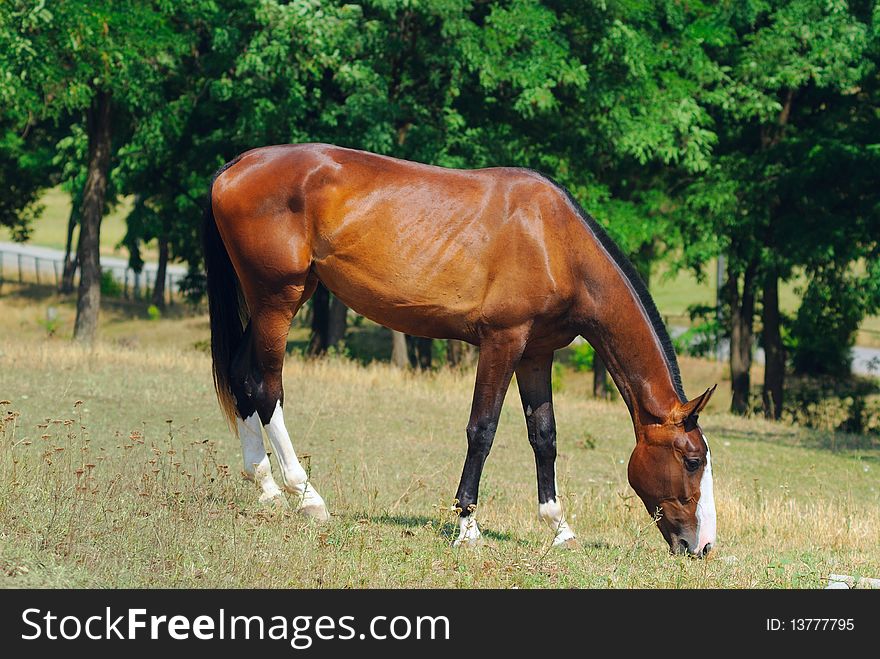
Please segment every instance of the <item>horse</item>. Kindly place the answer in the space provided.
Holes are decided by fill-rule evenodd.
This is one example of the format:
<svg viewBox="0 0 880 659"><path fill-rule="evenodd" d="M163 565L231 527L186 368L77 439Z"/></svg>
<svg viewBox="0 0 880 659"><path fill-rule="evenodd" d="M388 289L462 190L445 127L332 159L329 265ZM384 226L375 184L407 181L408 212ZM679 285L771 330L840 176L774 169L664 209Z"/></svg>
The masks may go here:
<svg viewBox="0 0 880 659"><path fill-rule="evenodd" d="M482 536L476 518L481 473L490 452L504 398L514 373L536 464L538 514L554 531L554 547L577 543L557 495L555 468L557 445L551 383L553 353L582 335L600 355L630 412L636 441L627 468L628 478L673 553L704 557L716 541L716 520L710 452L697 418L714 392L714 386L690 401L685 397L673 346L647 288L620 249L564 188L533 170L509 167L466 170L438 167L326 144L292 144L248 150L222 167L212 180L203 229L214 382L219 404L241 443L245 477L259 485L261 502L285 498L282 489L296 498L298 511L319 521L329 519L326 504L298 460L283 419L282 367L291 320L321 282L352 310L384 326L414 336L465 341L480 348L467 433L467 450L455 502L459 526L454 546L474 545ZM262 434L265 430L281 471L282 487L274 481Z"/></svg>

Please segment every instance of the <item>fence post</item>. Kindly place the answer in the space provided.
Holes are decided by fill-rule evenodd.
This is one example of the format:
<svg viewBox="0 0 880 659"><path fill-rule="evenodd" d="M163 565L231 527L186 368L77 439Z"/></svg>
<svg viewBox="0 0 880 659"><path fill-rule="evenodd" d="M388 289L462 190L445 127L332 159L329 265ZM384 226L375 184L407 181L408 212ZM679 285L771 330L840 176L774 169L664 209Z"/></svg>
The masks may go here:
<svg viewBox="0 0 880 659"><path fill-rule="evenodd" d="M134 274L133 295L134 299L138 299L140 294L140 273L135 270Z"/></svg>
<svg viewBox="0 0 880 659"><path fill-rule="evenodd" d="M20 252L17 256L18 268L18 279L19 283L23 283L22 272L22 255Z"/></svg>
<svg viewBox="0 0 880 659"><path fill-rule="evenodd" d="M58 262L56 258L52 260L56 288L60 288L60 280L58 268Z"/></svg>
<svg viewBox="0 0 880 659"><path fill-rule="evenodd" d="M36 278L36 282L39 287L40 284L40 271L39 273L40 260L39 258L35 256L34 259L34 266Z"/></svg>

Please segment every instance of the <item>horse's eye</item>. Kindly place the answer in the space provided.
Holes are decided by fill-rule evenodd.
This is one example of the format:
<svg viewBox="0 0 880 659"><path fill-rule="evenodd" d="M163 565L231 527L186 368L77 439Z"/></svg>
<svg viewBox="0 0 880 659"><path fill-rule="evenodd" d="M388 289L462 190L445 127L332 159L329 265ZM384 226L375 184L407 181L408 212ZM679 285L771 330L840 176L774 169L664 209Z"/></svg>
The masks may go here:
<svg viewBox="0 0 880 659"><path fill-rule="evenodd" d="M699 468L702 463L702 460L697 458L685 458L685 463L686 469L690 472L695 472Z"/></svg>

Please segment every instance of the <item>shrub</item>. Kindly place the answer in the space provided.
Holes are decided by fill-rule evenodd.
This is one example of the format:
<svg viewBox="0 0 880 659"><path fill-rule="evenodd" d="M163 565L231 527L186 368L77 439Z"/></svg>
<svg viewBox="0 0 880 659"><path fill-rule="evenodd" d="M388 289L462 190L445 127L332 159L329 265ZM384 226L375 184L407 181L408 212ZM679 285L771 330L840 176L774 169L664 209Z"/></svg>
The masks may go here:
<svg viewBox="0 0 880 659"><path fill-rule="evenodd" d="M697 357L707 357L713 355L724 336L725 329L718 319L715 306L693 305L688 308L688 313L692 324L687 330L673 339L673 344L677 353Z"/></svg>
<svg viewBox="0 0 880 659"><path fill-rule="evenodd" d="M800 374L829 375L841 377L849 375L852 357L851 350L857 330L865 311L862 291L844 275L833 271L815 273L810 281L791 328L789 347L795 372Z"/></svg>
<svg viewBox="0 0 880 659"><path fill-rule="evenodd" d="M590 344L585 342L575 346L571 352L571 364L575 371L583 372L591 370L593 367L595 352Z"/></svg>
<svg viewBox="0 0 880 659"><path fill-rule="evenodd" d="M123 292L122 286L115 278L111 270L104 270L101 274L101 279L100 288L102 296L115 297L121 297Z"/></svg>

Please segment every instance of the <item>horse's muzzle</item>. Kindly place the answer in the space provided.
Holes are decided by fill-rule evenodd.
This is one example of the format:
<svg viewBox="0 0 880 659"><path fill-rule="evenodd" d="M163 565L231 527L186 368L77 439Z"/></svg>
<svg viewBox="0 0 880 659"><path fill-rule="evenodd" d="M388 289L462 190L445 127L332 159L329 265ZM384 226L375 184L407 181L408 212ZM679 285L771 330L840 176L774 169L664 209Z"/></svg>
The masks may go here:
<svg viewBox="0 0 880 659"><path fill-rule="evenodd" d="M673 555L686 555L693 558L703 558L708 555L713 547L713 543L707 543L701 548L692 548L691 544L682 536L673 535L670 550Z"/></svg>

